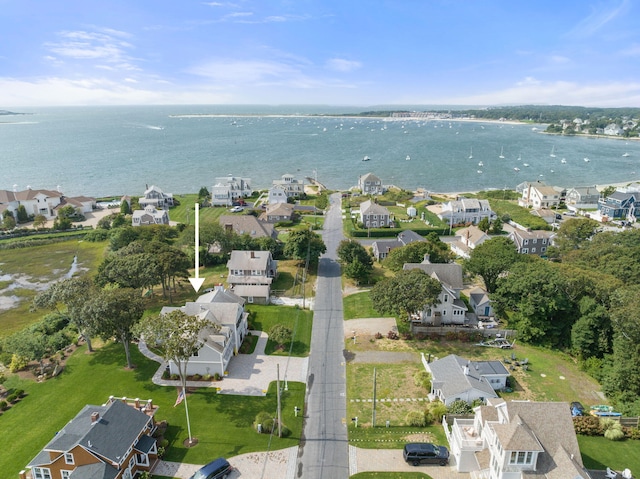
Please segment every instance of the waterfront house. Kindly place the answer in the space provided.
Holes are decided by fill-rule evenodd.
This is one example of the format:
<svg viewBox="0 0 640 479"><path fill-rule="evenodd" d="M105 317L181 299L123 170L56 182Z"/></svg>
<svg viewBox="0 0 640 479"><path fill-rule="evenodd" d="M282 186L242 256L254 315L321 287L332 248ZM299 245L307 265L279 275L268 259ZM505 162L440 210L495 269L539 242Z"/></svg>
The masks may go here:
<svg viewBox="0 0 640 479"><path fill-rule="evenodd" d="M283 221L292 221L294 218L294 211L295 207L293 204L285 203L277 203L273 204L269 203L266 207L265 211L260 215L260 220L269 222L270 223L277 223Z"/></svg>
<svg viewBox="0 0 640 479"><path fill-rule="evenodd" d="M552 233L540 230L530 231L515 228L508 236L516 246L517 252L521 254L528 254L540 256L546 256L547 250L551 243Z"/></svg>
<svg viewBox="0 0 640 479"><path fill-rule="evenodd" d="M250 184L251 182L250 178L236 177L229 175L230 176L216 178L216 182L212 188L211 195L211 206L232 206L234 202L248 197L252 195L253 191Z"/></svg>
<svg viewBox="0 0 640 479"><path fill-rule="evenodd" d="M526 183L521 196L518 201L519 206L536 209L543 208L551 209L557 207L561 200L561 192L557 191L554 187L548 186L539 181L535 183Z"/></svg>
<svg viewBox="0 0 640 479"><path fill-rule="evenodd" d="M268 304L270 299L270 287L277 274L277 261L273 259L270 251L243 251L233 250L231 254L230 258L227 264L228 273L227 282L233 292L237 295L245 299L250 303Z"/></svg>
<svg viewBox="0 0 640 479"><path fill-rule="evenodd" d="M375 228L388 227L392 226L391 214L388 209L376 203L371 200L367 200L360 204L360 208L359 213L360 217L360 221L365 228Z"/></svg>
<svg viewBox="0 0 640 479"><path fill-rule="evenodd" d="M631 192L625 193L620 191L616 191L605 198L600 199L598 203L598 209L601 216L612 220L627 219L634 222L636 217L635 213L640 206L640 194Z"/></svg>
<svg viewBox="0 0 640 479"><path fill-rule="evenodd" d="M424 309L418 313L414 313L411 318L411 324L417 326L427 325L438 326L451 324L456 325L463 325L468 321L466 316L467 307L460 297L460 293L463 288L463 282L462 267L456 263L431 263L426 255L422 263L405 263L402 270L420 269L433 278L439 281L442 288L436 304L425 305Z"/></svg>
<svg viewBox="0 0 640 479"><path fill-rule="evenodd" d="M285 187L281 185L273 185L268 191L268 204L273 205L281 203L287 203L288 199Z"/></svg>
<svg viewBox="0 0 640 479"><path fill-rule="evenodd" d="M575 187L567 190L565 202L568 207L573 210L586 209L596 209L600 198L600 193L595 186L587 186L585 187Z"/></svg>
<svg viewBox="0 0 640 479"><path fill-rule="evenodd" d="M153 417L157 409L150 400L146 401L110 397L108 403L101 405L86 405L73 419L63 426L50 441L27 466L31 474L22 476L32 479L70 479L74 478L117 479L129 479L151 469L157 458L157 446L153 434L156 428ZM49 410L48 415L56 413Z"/></svg>
<svg viewBox="0 0 640 479"><path fill-rule="evenodd" d="M168 211L166 210L157 210L153 205L148 205L142 210L135 210L132 214L132 226L136 227L139 226L145 226L157 224L161 224L168 225L170 221Z"/></svg>
<svg viewBox="0 0 640 479"><path fill-rule="evenodd" d="M18 203L25 208L27 215L31 216L42 215L48 219L54 219L57 215L56 208L62 203L63 194L58 191L44 190L36 190L28 189L21 191L15 192L14 196Z"/></svg>
<svg viewBox="0 0 640 479"><path fill-rule="evenodd" d="M273 180L273 186L282 188L287 198L298 198L304 196L304 180L300 180L296 179L294 175L290 174L285 174L278 180Z"/></svg>
<svg viewBox="0 0 640 479"><path fill-rule="evenodd" d="M496 391L506 388L506 381L510 374L503 364L498 360L486 361L472 361L453 354L431 362L425 361L423 354L423 364L427 372L431 373L431 390L429 396L431 400L438 400L448 406L455 401L464 401L470 404L477 400L484 400L498 397Z"/></svg>
<svg viewBox="0 0 640 479"><path fill-rule="evenodd" d="M394 249L402 247L414 242L426 240L424 238L412 230L405 230L398 234L397 238L394 240L382 240L374 241L372 245L372 251L376 260L380 261L386 258L390 252Z"/></svg>
<svg viewBox="0 0 640 479"><path fill-rule="evenodd" d="M444 417L443 424L457 472L471 473L471 477L491 479L523 479L537 477L552 479L591 479L590 475L584 468L568 402L505 401L498 398L488 398L486 405L475 407L473 419L456 418L449 422Z"/></svg>
<svg viewBox="0 0 640 479"><path fill-rule="evenodd" d="M200 348L189 360L187 367L187 375L224 375L232 358L237 352L248 332L248 313L244 310L245 300L229 290L225 290L221 285L202 295L194 302L187 302L183 307L163 307L160 314L165 314L178 309L190 316L197 316L208 321L208 326L202 329L198 337ZM170 361L169 368L171 374L178 373L176 364Z"/></svg>
<svg viewBox="0 0 640 479"><path fill-rule="evenodd" d="M497 215L492 211L488 200L482 200L466 198L460 198L443 204L438 216L442 220L450 224L466 224L468 223L476 225L483 219L486 218L491 221Z"/></svg>
<svg viewBox="0 0 640 479"><path fill-rule="evenodd" d="M358 180L358 188L363 194L368 195L380 195L384 194L385 190L381 180L377 176L372 173L367 173L367 174L360 176Z"/></svg>
<svg viewBox="0 0 640 479"><path fill-rule="evenodd" d="M140 197L138 203L142 209L149 205L153 206L157 209L162 210L168 209L174 205L174 201L173 194L164 193L159 187L153 185L145 190L143 197Z"/></svg>
<svg viewBox="0 0 640 479"><path fill-rule="evenodd" d="M63 197L62 201L60 206L64 206L68 205L73 207L76 211L83 214L86 213L90 213L97 208L96 198L81 196L76 197Z"/></svg>
<svg viewBox="0 0 640 479"><path fill-rule="evenodd" d="M603 133L605 135L615 136L619 136L623 134L624 132L623 128L614 123L611 123L604 128Z"/></svg>

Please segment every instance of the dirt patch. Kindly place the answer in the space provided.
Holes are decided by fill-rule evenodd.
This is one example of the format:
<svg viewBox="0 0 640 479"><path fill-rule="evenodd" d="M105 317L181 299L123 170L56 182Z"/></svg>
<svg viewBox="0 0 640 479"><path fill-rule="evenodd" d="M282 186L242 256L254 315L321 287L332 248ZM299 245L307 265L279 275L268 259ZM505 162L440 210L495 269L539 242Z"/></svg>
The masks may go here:
<svg viewBox="0 0 640 479"><path fill-rule="evenodd" d="M430 433L416 433L412 434L405 435L403 439L407 442L435 442L436 439L434 434Z"/></svg>

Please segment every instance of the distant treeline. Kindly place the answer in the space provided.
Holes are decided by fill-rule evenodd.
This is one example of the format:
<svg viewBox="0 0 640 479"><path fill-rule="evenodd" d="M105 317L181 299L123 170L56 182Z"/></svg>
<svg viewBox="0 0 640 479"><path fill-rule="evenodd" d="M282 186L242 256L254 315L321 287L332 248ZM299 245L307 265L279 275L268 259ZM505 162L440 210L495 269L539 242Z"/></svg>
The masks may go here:
<svg viewBox="0 0 640 479"><path fill-rule="evenodd" d="M554 123L563 120L572 120L576 118L596 120L597 119L608 119L612 120L624 118L640 118L640 108L604 108L556 105L547 106L529 105L515 106L489 107L481 109L448 110L423 110L421 111L445 115L450 115L454 118L467 117L474 117L479 119L496 120L502 119L507 120L528 121L542 123ZM412 113L407 110L381 110L340 115L344 116L383 117L389 117L399 113Z"/></svg>

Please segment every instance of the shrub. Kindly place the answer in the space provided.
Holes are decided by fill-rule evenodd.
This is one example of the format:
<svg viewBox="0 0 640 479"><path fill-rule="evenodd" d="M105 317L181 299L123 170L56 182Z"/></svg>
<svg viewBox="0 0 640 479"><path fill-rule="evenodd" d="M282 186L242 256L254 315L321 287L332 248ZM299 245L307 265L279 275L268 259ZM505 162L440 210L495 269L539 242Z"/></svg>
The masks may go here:
<svg viewBox="0 0 640 479"><path fill-rule="evenodd" d="M162 447L158 447L158 457L161 458L165 455L166 449L167 448Z"/></svg>
<svg viewBox="0 0 640 479"><path fill-rule="evenodd" d="M216 372L214 375L214 379L215 381L219 381L221 380L221 376L220 374Z"/></svg>
<svg viewBox="0 0 640 479"><path fill-rule="evenodd" d="M411 332L403 332L402 335L402 339L408 341L413 339L413 336Z"/></svg>
<svg viewBox="0 0 640 479"><path fill-rule="evenodd" d="M8 401L2 400L0 402L0 411L5 411L9 406L7 402Z"/></svg>
<svg viewBox="0 0 640 479"><path fill-rule="evenodd" d="M28 364L28 360L25 358L18 355L14 353L12 356L11 362L9 366L9 368L10 372L14 373L19 371L25 368Z"/></svg>
<svg viewBox="0 0 640 479"><path fill-rule="evenodd" d="M165 450L169 443L168 439L167 439L164 438L159 441L158 442L158 447L165 448Z"/></svg>
<svg viewBox="0 0 640 479"><path fill-rule="evenodd" d="M266 433L270 433L272 429L273 425L273 420L272 415L264 411L257 414L254 422L254 426L259 432ZM263 429L259 430L259 425Z"/></svg>
<svg viewBox="0 0 640 479"><path fill-rule="evenodd" d="M6 401L9 403L14 403L17 401L18 397L15 393L13 393L8 396L7 395Z"/></svg>
<svg viewBox="0 0 640 479"><path fill-rule="evenodd" d="M627 438L635 440L640 440L640 428L635 427L632 427L628 428L623 428L624 431Z"/></svg>
<svg viewBox="0 0 640 479"><path fill-rule="evenodd" d="M473 412L471 406L466 402L462 400L456 400L451 403L447 408L448 412L451 414L470 414Z"/></svg>
<svg viewBox="0 0 640 479"><path fill-rule="evenodd" d="M601 427L604 431L604 437L612 441L616 441L624 439L624 433L621 424L617 421L613 419L609 418L604 418L600 420Z"/></svg>
<svg viewBox="0 0 640 479"><path fill-rule="evenodd" d="M589 436L598 436L603 434L603 431L601 427L600 422L597 417L592 416L578 416L573 418L575 432L582 435Z"/></svg>
<svg viewBox="0 0 640 479"><path fill-rule="evenodd" d="M414 374L414 384L418 387L422 387L428 390L430 390L430 385L431 375L426 371L419 371Z"/></svg>
<svg viewBox="0 0 640 479"><path fill-rule="evenodd" d="M441 422L444 415L447 414L447 408L445 404L440 401L434 401L428 404L428 409L433 418L434 422Z"/></svg>
<svg viewBox="0 0 640 479"><path fill-rule="evenodd" d="M382 339L383 337L383 335L379 332L378 331L375 335L375 339Z"/></svg>
<svg viewBox="0 0 640 479"><path fill-rule="evenodd" d="M391 330L387 333L387 338L393 340L397 340L399 339L399 335L395 331Z"/></svg>
<svg viewBox="0 0 640 479"><path fill-rule="evenodd" d="M192 380L197 381L201 380L202 378L203 377L199 374L195 374L192 376Z"/></svg>
<svg viewBox="0 0 640 479"><path fill-rule="evenodd" d="M408 426L415 427L423 427L426 425L425 418L425 413L420 411L411 411L405 416L405 421Z"/></svg>
<svg viewBox="0 0 640 479"><path fill-rule="evenodd" d="M175 373L174 373L170 375L170 379L172 380L176 380L180 379L179 375Z"/></svg>

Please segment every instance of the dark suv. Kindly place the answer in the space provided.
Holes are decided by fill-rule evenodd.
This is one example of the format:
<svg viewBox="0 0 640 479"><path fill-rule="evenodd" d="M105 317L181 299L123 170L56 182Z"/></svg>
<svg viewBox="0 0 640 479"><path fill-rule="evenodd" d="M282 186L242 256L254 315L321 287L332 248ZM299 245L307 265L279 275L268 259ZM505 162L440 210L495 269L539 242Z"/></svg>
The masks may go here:
<svg viewBox="0 0 640 479"><path fill-rule="evenodd" d="M444 466L448 464L449 460L449 452L447 448L443 446L438 446L431 443L410 443L405 445L403 452L403 456L405 461L416 466L423 464L437 464Z"/></svg>
<svg viewBox="0 0 640 479"><path fill-rule="evenodd" d="M215 460L204 466L192 475L190 479L220 479L227 478L233 469L226 459L222 458L219 458Z"/></svg>

